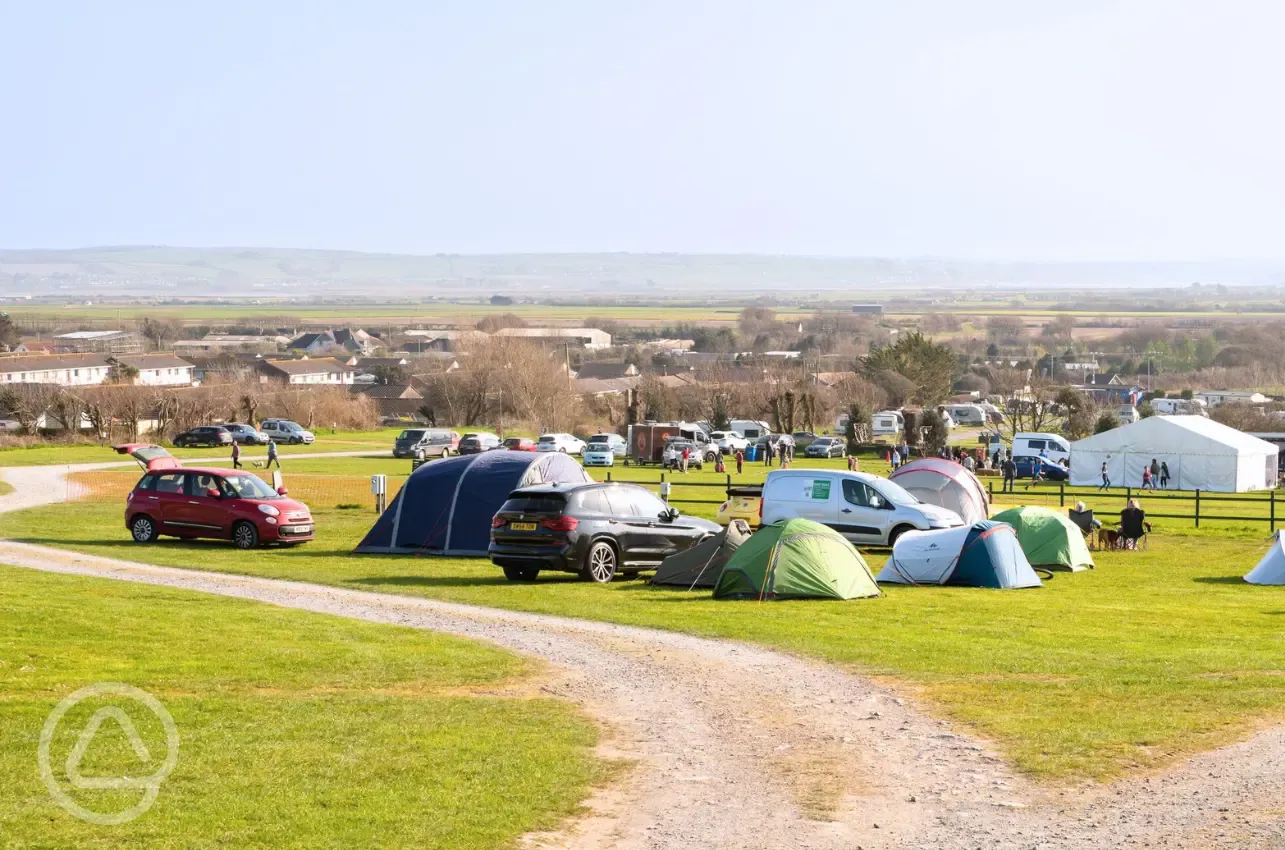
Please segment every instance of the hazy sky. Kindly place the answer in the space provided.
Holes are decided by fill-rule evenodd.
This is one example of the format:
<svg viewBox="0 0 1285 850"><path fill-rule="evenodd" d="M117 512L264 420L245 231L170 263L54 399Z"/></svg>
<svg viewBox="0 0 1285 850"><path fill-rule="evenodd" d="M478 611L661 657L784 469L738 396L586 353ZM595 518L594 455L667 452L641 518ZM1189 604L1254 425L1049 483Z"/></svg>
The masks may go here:
<svg viewBox="0 0 1285 850"><path fill-rule="evenodd" d="M335 248L412 253L611 250L1052 259L1285 258L1284 3L1273 0L866 2L860 0L576 2L348 2L90 3L0 0L0 247L70 247L111 244L228 245Z"/></svg>

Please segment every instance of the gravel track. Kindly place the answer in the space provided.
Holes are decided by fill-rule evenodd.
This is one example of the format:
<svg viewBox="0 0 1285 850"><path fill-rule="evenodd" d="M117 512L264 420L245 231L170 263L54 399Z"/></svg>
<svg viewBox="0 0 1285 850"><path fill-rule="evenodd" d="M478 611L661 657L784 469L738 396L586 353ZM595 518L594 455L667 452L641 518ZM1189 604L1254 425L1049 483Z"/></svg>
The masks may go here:
<svg viewBox="0 0 1285 850"><path fill-rule="evenodd" d="M987 744L929 717L887 689L833 667L742 644L652 630L300 583L152 566L0 540L0 562L34 569L175 587L333 615L445 632L492 643L547 662L553 671L541 689L579 704L609 729L605 750L635 763L622 780L589 800L590 814L553 833L527 836L526 846L635 850L658 848L776 848L938 850L1137 847L1192 848L1285 848L1285 729L1271 729L1241 744L1197 756L1169 773L1116 783L1047 790L1012 772ZM0 500L0 511L58 500L53 484L68 468L5 468L4 475L19 491Z"/></svg>

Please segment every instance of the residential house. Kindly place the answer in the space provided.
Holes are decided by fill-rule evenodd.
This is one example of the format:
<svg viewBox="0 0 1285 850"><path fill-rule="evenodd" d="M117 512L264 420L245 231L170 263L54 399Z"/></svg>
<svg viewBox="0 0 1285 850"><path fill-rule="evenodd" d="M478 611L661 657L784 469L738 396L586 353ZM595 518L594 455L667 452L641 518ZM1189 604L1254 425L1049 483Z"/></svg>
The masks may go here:
<svg viewBox="0 0 1285 850"><path fill-rule="evenodd" d="M286 344L288 349L311 355L325 354L336 348L341 348L353 354L364 355L372 354L381 344L377 338L360 329L332 329L305 333Z"/></svg>
<svg viewBox="0 0 1285 850"><path fill-rule="evenodd" d="M1229 402L1257 405L1266 404L1271 399L1260 392L1252 391L1228 390L1213 390L1211 391L1198 391L1193 394L1194 398L1205 402L1208 407L1212 407Z"/></svg>
<svg viewBox="0 0 1285 850"><path fill-rule="evenodd" d="M356 373L355 367L345 364L334 358L321 358L311 359L306 358L297 360L262 360L259 365L260 380L265 383L273 380L282 381L292 385L353 385Z"/></svg>
<svg viewBox="0 0 1285 850"><path fill-rule="evenodd" d="M610 333L594 328L524 328L503 328L496 331L493 336L518 337L546 343L551 342L573 344L578 345L590 350L609 348L613 342Z"/></svg>
<svg viewBox="0 0 1285 850"><path fill-rule="evenodd" d="M194 364L169 353L121 355L113 359L121 364L136 369L138 373L132 382L137 385L152 386L167 386L190 385L194 379Z"/></svg>
<svg viewBox="0 0 1285 850"><path fill-rule="evenodd" d="M83 386L100 384L107 380L112 365L107 354L24 355L0 358L0 384L16 383L57 384L63 386Z"/></svg>
<svg viewBox="0 0 1285 850"><path fill-rule="evenodd" d="M605 362L589 362L583 364L576 372L576 377L583 379L619 379L639 376L639 370L635 365L627 363Z"/></svg>
<svg viewBox="0 0 1285 850"><path fill-rule="evenodd" d="M423 395L409 384L359 384L349 388L352 393L362 395L372 400L381 418L409 417L416 413L423 400Z"/></svg>

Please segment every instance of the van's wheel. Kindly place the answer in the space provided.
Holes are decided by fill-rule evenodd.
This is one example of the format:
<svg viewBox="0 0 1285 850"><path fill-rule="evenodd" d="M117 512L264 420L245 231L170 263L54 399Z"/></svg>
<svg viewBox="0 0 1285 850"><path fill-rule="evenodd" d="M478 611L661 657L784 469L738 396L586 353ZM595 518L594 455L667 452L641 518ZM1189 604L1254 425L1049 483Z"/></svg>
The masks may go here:
<svg viewBox="0 0 1285 850"><path fill-rule="evenodd" d="M510 581L529 582L536 579L540 571L538 567L530 566L504 566L503 571L506 579Z"/></svg>
<svg viewBox="0 0 1285 850"><path fill-rule="evenodd" d="M245 550L253 549L257 547L259 543L259 535L255 527L251 522L243 521L236 524L233 529L233 541L237 548Z"/></svg>
<svg viewBox="0 0 1285 850"><path fill-rule="evenodd" d="M135 542L142 543L150 543L155 541L159 534L155 523L150 516L140 515L135 518L131 524L131 535Z"/></svg>
<svg viewBox="0 0 1285 850"><path fill-rule="evenodd" d="M603 541L593 543L586 555L585 565L580 574L581 578L598 583L609 583L615 575L618 564L617 554L615 548L611 543Z"/></svg>
<svg viewBox="0 0 1285 850"><path fill-rule="evenodd" d="M449 458L452 454L450 447L443 449L441 456L443 458Z"/></svg>
<svg viewBox="0 0 1285 850"><path fill-rule="evenodd" d="M903 526L898 526L889 534L888 546L893 547L900 536L908 531L913 530L912 526L901 525Z"/></svg>

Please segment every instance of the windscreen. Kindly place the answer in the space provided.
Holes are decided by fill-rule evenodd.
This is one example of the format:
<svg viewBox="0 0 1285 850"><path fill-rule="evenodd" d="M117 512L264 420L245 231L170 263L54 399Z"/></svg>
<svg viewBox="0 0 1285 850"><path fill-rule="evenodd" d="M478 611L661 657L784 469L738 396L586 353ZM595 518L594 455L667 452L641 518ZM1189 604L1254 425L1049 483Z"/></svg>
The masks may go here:
<svg viewBox="0 0 1285 850"><path fill-rule="evenodd" d="M239 475L229 475L224 478L239 498L266 500L273 500L283 498L268 485L256 476L245 474Z"/></svg>
<svg viewBox="0 0 1285 850"><path fill-rule="evenodd" d="M608 444L611 438L607 435L596 435L589 438L588 444L592 445L601 444Z"/></svg>
<svg viewBox="0 0 1285 850"><path fill-rule="evenodd" d="M398 440L409 441L417 441L421 439L425 432L422 430L405 430L399 435Z"/></svg>
<svg viewBox="0 0 1285 850"><path fill-rule="evenodd" d="M903 506L911 506L921 504L921 502L898 484L889 480L880 480L876 489L881 495L891 503Z"/></svg>
<svg viewBox="0 0 1285 850"><path fill-rule="evenodd" d="M541 443L551 443L556 442L556 437L551 435L540 436L539 441Z"/></svg>

